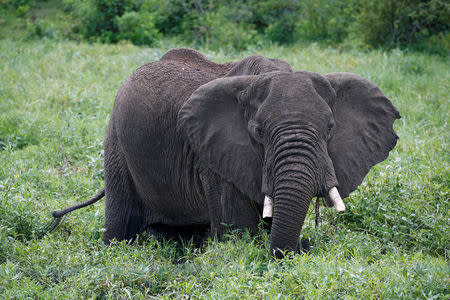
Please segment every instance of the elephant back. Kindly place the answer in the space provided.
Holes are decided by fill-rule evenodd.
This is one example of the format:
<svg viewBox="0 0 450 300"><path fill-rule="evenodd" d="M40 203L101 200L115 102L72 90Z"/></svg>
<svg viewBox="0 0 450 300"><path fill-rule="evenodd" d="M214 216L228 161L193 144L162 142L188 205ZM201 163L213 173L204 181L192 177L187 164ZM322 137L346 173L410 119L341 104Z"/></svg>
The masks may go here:
<svg viewBox="0 0 450 300"><path fill-rule="evenodd" d="M188 67L197 69L203 72L208 72L213 74L218 77L222 77L234 67L236 63L235 62L231 62L223 64L218 64L209 60L208 58L201 53L193 49L183 47L171 49L167 52L161 57L160 61L167 61L178 62Z"/></svg>

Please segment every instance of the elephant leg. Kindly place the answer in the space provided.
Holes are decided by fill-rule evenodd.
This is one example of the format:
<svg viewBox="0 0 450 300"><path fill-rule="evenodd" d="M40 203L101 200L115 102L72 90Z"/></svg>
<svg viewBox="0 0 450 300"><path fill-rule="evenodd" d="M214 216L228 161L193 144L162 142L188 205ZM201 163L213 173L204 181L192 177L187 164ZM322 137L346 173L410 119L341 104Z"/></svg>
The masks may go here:
<svg viewBox="0 0 450 300"><path fill-rule="evenodd" d="M146 219L144 210L140 204L138 196L130 173L127 166L124 158L117 144L113 142L111 143L105 143L105 194L106 198L105 205L105 231L103 237L104 243L108 244L112 239L123 240L135 239L136 235L144 231L146 223Z"/></svg>
<svg viewBox="0 0 450 300"><path fill-rule="evenodd" d="M224 223L229 225L230 229L248 229L252 235L257 233L260 220L260 216L258 204L252 201L241 193L232 183L226 182L222 182L221 203Z"/></svg>
<svg viewBox="0 0 450 300"><path fill-rule="evenodd" d="M201 171L200 176L208 206L210 221L210 230L212 236L218 236L220 240L226 231L226 227L223 226L224 222L221 201L221 184L219 180L215 174L210 171Z"/></svg>
<svg viewBox="0 0 450 300"><path fill-rule="evenodd" d="M258 225L260 220L258 210L258 205L247 198L232 184L227 182L223 182L213 173L209 171L202 171L200 175L209 210L211 234L216 235L221 239L227 230L242 229L248 229L252 233L258 232Z"/></svg>

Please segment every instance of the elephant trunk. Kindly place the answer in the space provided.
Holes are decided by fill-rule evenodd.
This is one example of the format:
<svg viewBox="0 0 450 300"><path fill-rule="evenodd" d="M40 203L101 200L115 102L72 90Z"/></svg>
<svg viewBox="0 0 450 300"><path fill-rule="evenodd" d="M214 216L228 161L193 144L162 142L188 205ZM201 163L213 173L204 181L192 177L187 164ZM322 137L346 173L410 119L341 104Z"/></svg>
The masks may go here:
<svg viewBox="0 0 450 300"><path fill-rule="evenodd" d="M296 251L300 233L312 198L317 195L320 185L319 175L318 152L320 148L316 137L311 131L290 133L283 136L278 143L275 159L274 168L274 186L273 199L274 205L270 240L271 246L271 254L277 258L283 258L283 251Z"/></svg>
<svg viewBox="0 0 450 300"><path fill-rule="evenodd" d="M296 251L298 240L311 200L315 194L309 185L304 183L297 174L289 178L284 178L280 179L276 186L275 192L271 234L270 238L271 248L271 254L278 258L283 258L283 251Z"/></svg>

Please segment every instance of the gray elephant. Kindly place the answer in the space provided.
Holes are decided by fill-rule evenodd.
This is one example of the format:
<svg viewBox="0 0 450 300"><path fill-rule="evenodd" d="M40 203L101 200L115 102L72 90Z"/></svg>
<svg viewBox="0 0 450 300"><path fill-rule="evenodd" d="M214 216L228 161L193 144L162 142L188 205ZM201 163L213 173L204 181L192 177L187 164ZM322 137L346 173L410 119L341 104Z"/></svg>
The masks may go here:
<svg viewBox="0 0 450 300"><path fill-rule="evenodd" d="M295 251L304 220L313 197L325 197L328 206L334 205L338 211L346 210L342 200L355 190L372 166L384 160L396 144L398 138L393 129L393 122L401 116L387 97L370 81L354 74L340 73L321 75L311 72L294 72L286 62L253 55L238 62L217 65L195 50L179 48L168 51L160 60L143 65L128 78L118 91L104 140L104 166L105 188L98 195L74 207L53 213L56 218L72 210L92 203L106 195L104 241L132 239L144 231L154 235L223 235L228 228L246 229L255 234L262 216L271 220L270 245L271 255L280 259L285 251Z"/></svg>

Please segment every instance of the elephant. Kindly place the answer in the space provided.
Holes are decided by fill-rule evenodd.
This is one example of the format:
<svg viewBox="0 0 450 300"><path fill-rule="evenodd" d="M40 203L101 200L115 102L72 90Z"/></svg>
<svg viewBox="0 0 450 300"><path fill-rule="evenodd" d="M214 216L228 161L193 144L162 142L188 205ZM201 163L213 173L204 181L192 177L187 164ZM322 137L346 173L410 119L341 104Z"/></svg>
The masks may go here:
<svg viewBox="0 0 450 300"><path fill-rule="evenodd" d="M238 61L221 64L214 63L195 50L184 48L168 50L159 60L145 64L136 70L118 90L104 139L104 188L98 195L75 207L52 213L57 218L72 210L92 203L105 196L105 229L102 240L107 244L113 240L129 240L144 232L163 236L196 234L222 237L228 229L246 229L253 234L257 232L262 218L269 220L271 257L282 258L286 252L298 250L299 237L310 203L314 197L323 197L327 206L334 206L338 212L345 211L345 206L342 200L358 187L372 166L386 159L399 139L393 128L395 120L401 118L398 110L375 84L359 75L348 73L321 74L305 71L294 72L287 62L254 55Z"/></svg>

